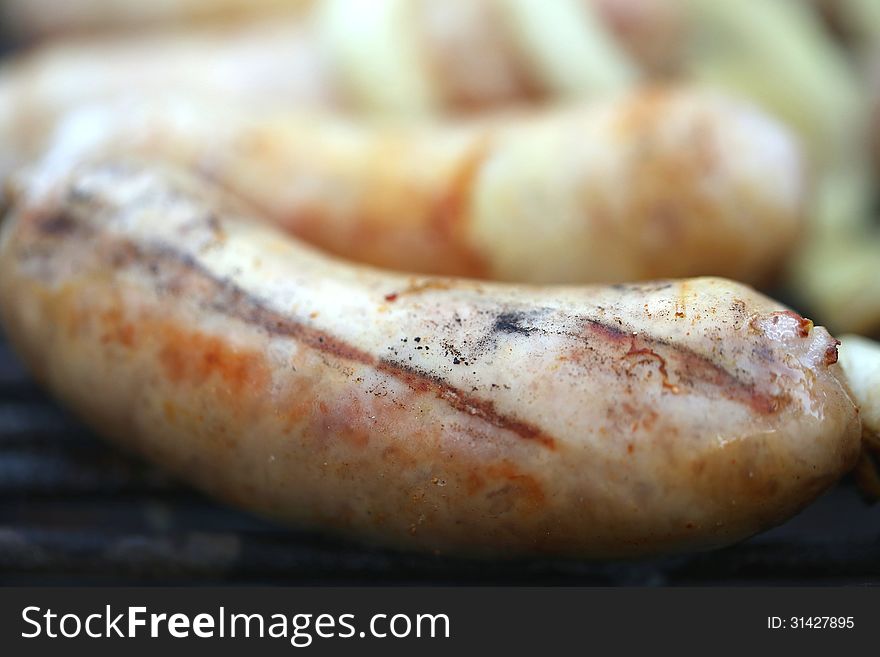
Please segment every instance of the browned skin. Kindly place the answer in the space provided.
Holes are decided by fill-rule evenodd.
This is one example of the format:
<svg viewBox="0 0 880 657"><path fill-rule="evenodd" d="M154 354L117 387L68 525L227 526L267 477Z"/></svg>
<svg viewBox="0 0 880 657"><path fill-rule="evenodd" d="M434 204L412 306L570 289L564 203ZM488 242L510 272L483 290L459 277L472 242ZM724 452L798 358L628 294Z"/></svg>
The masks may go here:
<svg viewBox="0 0 880 657"><path fill-rule="evenodd" d="M855 408L837 377L835 342L825 331L743 286L716 279L593 288L531 288L395 276L337 263L242 219L229 200L215 199L196 181L160 169L118 164L86 168L50 193L34 190L19 198L0 240L0 308L5 329L38 378L96 429L227 501L281 520L391 545L452 553L510 556L524 553L619 556L711 547L738 540L795 513L852 466L858 453L860 426Z"/></svg>
<svg viewBox="0 0 880 657"><path fill-rule="evenodd" d="M472 191L490 146L489 138L476 138L455 158L444 162L439 153L433 160L430 146L423 149L407 144L405 136L369 145L350 162L331 152L320 153L320 142L311 149L308 138L301 151L279 142L270 127L263 131L266 145L250 144L242 163L247 159L265 162L266 168L259 175L275 167L291 180L314 178L324 183L323 193L288 203L281 188L274 199L255 196L251 199L280 225L296 236L329 252L370 265L420 273L492 278L492 272L484 256L466 237ZM357 203L342 216L328 201L330 194L353 191ZM221 162L216 176L234 190L237 186Z"/></svg>

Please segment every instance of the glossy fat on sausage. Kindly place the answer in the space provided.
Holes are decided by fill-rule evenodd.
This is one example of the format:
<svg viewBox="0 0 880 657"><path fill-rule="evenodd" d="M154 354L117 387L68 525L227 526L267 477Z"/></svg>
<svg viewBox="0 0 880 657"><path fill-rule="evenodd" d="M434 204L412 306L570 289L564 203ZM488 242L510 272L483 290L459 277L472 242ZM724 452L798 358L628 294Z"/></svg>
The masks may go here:
<svg viewBox="0 0 880 657"><path fill-rule="evenodd" d="M598 287L531 287L396 275L335 261L253 221L229 199L216 197L202 181L153 165L118 162L80 168L51 190L21 191L0 238L0 309L7 334L37 378L95 429L223 500L282 521L375 543L444 553L505 556L539 554L609 557L709 548L741 539L793 515L850 469L859 452L860 419L837 369L837 342L823 329L743 285L719 279Z"/></svg>
<svg viewBox="0 0 880 657"><path fill-rule="evenodd" d="M251 201L268 219L318 247L350 259L401 271L542 283L614 282L715 274L749 282L767 282L795 244L809 190L796 142L783 127L749 106L723 96L686 88L639 90L607 100L546 112L414 127L382 126L312 114L240 112L186 101L99 107L74 114L46 145L29 147L35 153L48 149L45 172L100 154L142 154L194 170Z"/></svg>

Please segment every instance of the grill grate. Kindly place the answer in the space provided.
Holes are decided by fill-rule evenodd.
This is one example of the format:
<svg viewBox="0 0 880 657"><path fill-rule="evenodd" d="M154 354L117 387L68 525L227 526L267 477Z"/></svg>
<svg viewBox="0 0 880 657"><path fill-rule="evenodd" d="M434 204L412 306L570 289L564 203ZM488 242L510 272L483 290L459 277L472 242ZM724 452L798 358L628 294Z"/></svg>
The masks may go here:
<svg viewBox="0 0 880 657"><path fill-rule="evenodd" d="M589 562L547 559L489 563L375 550L306 533L289 531L216 504L170 480L161 472L106 446L46 397L27 375L4 343L0 342L0 584L275 583L298 584L404 583L411 584L657 585L738 583L757 584L785 583L826 584L880 582L880 507L865 506L851 483L844 483L788 524L734 547L710 553L638 562Z"/></svg>

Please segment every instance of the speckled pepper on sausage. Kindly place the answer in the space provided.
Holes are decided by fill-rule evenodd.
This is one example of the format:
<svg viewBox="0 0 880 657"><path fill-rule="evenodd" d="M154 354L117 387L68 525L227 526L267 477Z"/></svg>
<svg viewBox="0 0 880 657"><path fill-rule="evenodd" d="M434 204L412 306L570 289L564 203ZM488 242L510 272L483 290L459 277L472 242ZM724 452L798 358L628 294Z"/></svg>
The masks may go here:
<svg viewBox="0 0 880 657"><path fill-rule="evenodd" d="M454 554L624 556L726 545L784 520L825 490L852 466L859 452L860 418L838 373L836 341L820 327L740 284L714 278L605 287L528 287L395 275L330 259L246 218L248 214L186 175L158 166L119 162L83 167L52 188L20 189L0 243L0 307L6 332L40 381L103 435L163 465L205 491L240 506L289 523L383 544Z"/></svg>

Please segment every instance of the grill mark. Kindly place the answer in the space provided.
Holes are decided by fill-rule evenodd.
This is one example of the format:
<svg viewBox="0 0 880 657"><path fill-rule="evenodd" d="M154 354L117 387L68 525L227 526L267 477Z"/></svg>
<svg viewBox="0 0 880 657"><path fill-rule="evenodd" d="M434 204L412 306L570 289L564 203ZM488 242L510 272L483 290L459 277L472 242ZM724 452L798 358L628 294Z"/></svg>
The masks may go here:
<svg viewBox="0 0 880 657"><path fill-rule="evenodd" d="M200 283L206 283L212 287L217 297L211 308L247 323L260 327L270 335L291 338L308 347L336 358L369 366L402 382L415 392L434 395L456 410L478 418L500 429L511 432L524 439L536 442L550 449L555 449L556 441L534 425L499 412L492 401L480 398L463 391L437 376L388 359L381 359L326 332L303 323L266 307L264 303L229 280L219 278L207 270L191 256L166 245L153 245L149 250L126 242L123 249L127 259L146 265L151 274L161 270L155 264L172 264L184 269L188 275L198 277ZM182 292L182 286L178 284L175 291Z"/></svg>
<svg viewBox="0 0 880 657"><path fill-rule="evenodd" d="M633 333L624 329L622 325L609 324L601 321L589 318L584 318L584 323L592 331L602 336L607 340L618 341L628 339L632 337Z"/></svg>
<svg viewBox="0 0 880 657"><path fill-rule="evenodd" d="M628 349L623 358L641 354L659 361L664 387L679 393L681 388L669 382L666 360L655 351L656 346L672 350L681 365L681 370L676 370L680 381L688 384L703 383L719 389L727 398L747 406L761 415L768 415L776 413L788 403L789 398L785 396L778 397L760 390L754 383L743 381L735 375L703 355L698 353L687 347L669 342L655 336L646 336L626 330L621 326L608 325L593 319L586 319L584 323L592 333L599 335L602 339L623 345Z"/></svg>
<svg viewBox="0 0 880 657"><path fill-rule="evenodd" d="M438 376L392 361L382 360L376 365L379 371L386 372L403 381L413 389L424 393L431 392L448 403L457 410L479 418L494 426L512 431L525 439L537 441L551 449L555 448L555 440L531 424L499 414L492 401L472 396L449 384Z"/></svg>
<svg viewBox="0 0 880 657"><path fill-rule="evenodd" d="M637 348L635 339L633 339L630 349L625 355L626 358L634 357L638 359L638 362L643 362L653 360L658 363L658 369L662 377L662 383L664 388L668 389L675 394L679 394L680 390L678 386L670 382L666 359L657 353L652 349L647 347Z"/></svg>
<svg viewBox="0 0 880 657"><path fill-rule="evenodd" d="M479 418L492 425L553 448L556 442L539 428L516 418L499 413L492 402L464 392L438 377L389 360L383 360L327 333L267 308L262 301L246 292L229 280L216 277L191 256L165 244L154 244L148 249L125 240L111 256L112 266L121 267L136 261L144 264L154 278L166 275L170 268L162 266L170 262L184 269L212 289L215 299L212 309L261 327L271 335L290 337L313 349L337 358L373 367L403 382L418 392L431 392L457 410ZM584 327L606 341L624 345L631 352L656 353L653 347L660 346L671 349L683 367L677 373L681 382L692 384L701 382L717 388L728 398L748 406L763 416L777 412L790 400L760 391L755 384L743 381L706 357L684 346L673 344L656 337L635 334L621 323L611 325L592 318L581 318ZM532 333L547 334L546 329L527 325L532 313L508 311L498 315L492 332L521 334L527 337ZM51 238L86 227L71 213L59 213L35 222L37 230ZM169 293L182 294L184 276L160 283ZM571 338L584 341L583 333L565 333Z"/></svg>
<svg viewBox="0 0 880 657"><path fill-rule="evenodd" d="M607 323L591 318L581 318L582 325L591 334L608 343L619 345L624 349L621 358L639 357L657 361L664 388L675 394L681 393L681 386L670 381L669 372L671 358L668 353L665 358L657 352L658 348L670 350L681 367L675 371L679 379L678 383L693 386L699 382L719 389L727 398L747 406L761 415L771 415L781 410L791 399L786 396L775 396L761 390L753 383L744 381L705 356L687 347L669 342L655 336L645 335L629 330L622 324ZM499 315L495 322L496 330L528 336L533 333L551 335L549 331L540 327L523 325L529 317L528 313L507 312ZM566 336L576 340L589 342L589 337L582 333L566 332Z"/></svg>

